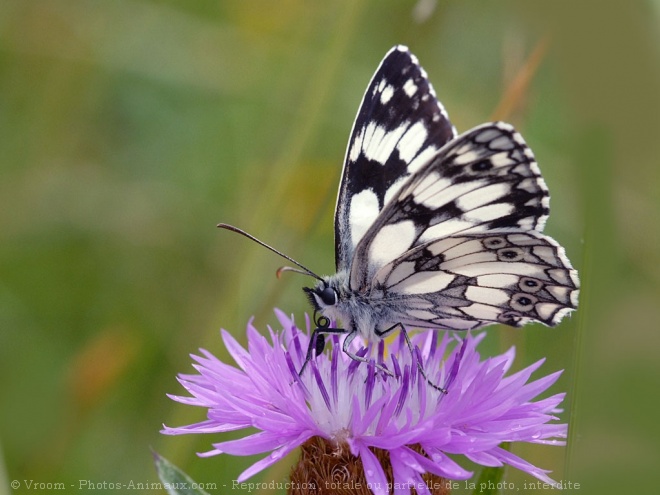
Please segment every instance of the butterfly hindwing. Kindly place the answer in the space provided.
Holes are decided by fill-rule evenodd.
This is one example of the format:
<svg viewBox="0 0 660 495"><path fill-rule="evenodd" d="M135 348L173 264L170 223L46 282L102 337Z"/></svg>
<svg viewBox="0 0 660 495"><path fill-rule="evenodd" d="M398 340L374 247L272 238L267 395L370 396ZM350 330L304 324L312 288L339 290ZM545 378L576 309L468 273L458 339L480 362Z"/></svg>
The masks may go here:
<svg viewBox="0 0 660 495"><path fill-rule="evenodd" d="M365 94L353 127L346 154L335 212L335 233L336 267L338 271L346 270L350 267L355 247L387 203L396 193L407 177L423 166L441 147L455 136L455 131L417 59L405 47L396 46L387 54L372 79Z"/></svg>
<svg viewBox="0 0 660 495"><path fill-rule="evenodd" d="M421 245L380 269L372 284L385 300L394 301L402 323L414 326L467 330L492 323L502 323L518 327L530 321L538 321L550 326L556 325L564 315L577 307L578 278L563 250L554 240L538 232L527 232L493 233L448 237Z"/></svg>
<svg viewBox="0 0 660 495"><path fill-rule="evenodd" d="M362 238L355 252L351 269L350 286L352 290L361 290L369 286L378 269L417 246L434 240L457 235L504 231L542 231L549 209L549 195L533 155L521 136L510 125L498 122L479 126L453 140L442 148L435 157L410 176L382 211Z"/></svg>

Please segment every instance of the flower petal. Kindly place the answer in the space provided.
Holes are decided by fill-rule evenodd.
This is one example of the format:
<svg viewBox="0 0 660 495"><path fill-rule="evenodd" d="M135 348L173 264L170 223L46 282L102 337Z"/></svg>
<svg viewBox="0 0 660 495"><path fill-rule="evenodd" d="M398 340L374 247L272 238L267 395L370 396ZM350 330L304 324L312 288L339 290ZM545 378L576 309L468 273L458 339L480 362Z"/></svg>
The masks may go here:
<svg viewBox="0 0 660 495"><path fill-rule="evenodd" d="M410 486L416 486L417 493L428 493L421 476L426 473L457 480L473 475L445 454L454 454L486 466L511 465L547 482L552 482L543 470L500 448L500 443L520 441L552 445L564 445L568 425L555 422L564 394L558 394L533 402L536 397L555 383L560 373L554 373L529 382L531 376L543 363L543 359L516 373L506 376L515 356L515 350L483 360L476 349L486 333L455 338L445 334L439 342L433 330L412 335L413 350L412 354L403 335L386 345L381 340L377 345L355 338L350 350L368 360L367 364L350 359L341 349L344 337L332 336L333 351L316 356L302 375L297 374L304 361L310 336L310 318L305 316L306 329L300 331L289 316L276 311L283 331L278 333L269 328L269 338L259 333L250 320L247 329L246 349L229 333L222 329L221 336L237 366L224 363L203 349L193 358L196 374L180 374L179 381L190 397L169 395L174 401L207 409L207 420L187 426L162 428L164 434L209 433L244 430L243 438L213 444L214 448L200 456L223 454L248 455L271 452L240 475L239 480L244 480L272 464L308 439L317 436L340 443L348 443L351 452L361 458L367 480L375 494L385 494L389 490L385 471L370 448L375 447L389 451L397 494L410 493ZM439 393L418 372L418 361L431 380L448 388L447 394ZM394 372L394 377L376 370L376 361ZM410 445L421 445L426 456L411 449Z"/></svg>
<svg viewBox="0 0 660 495"><path fill-rule="evenodd" d="M274 451L268 456L256 462L238 476L236 480L240 483L248 479L259 472L280 460L289 453L307 440L308 438L301 437L297 441L289 443Z"/></svg>
<svg viewBox="0 0 660 495"><path fill-rule="evenodd" d="M371 489L374 495L388 495L388 482L384 471L380 463L374 454L370 451L368 447L360 443L356 443L357 450L358 454L362 461L364 468L365 476L368 485Z"/></svg>

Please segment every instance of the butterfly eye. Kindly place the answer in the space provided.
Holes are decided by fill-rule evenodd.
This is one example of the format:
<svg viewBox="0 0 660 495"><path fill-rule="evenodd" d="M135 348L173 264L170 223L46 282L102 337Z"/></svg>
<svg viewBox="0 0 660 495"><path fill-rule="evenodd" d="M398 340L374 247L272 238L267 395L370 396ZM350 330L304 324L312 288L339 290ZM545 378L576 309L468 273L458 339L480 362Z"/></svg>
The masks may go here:
<svg viewBox="0 0 660 495"><path fill-rule="evenodd" d="M329 287L325 287L318 295L323 303L327 306L332 306L336 304L337 300L336 292L333 288Z"/></svg>

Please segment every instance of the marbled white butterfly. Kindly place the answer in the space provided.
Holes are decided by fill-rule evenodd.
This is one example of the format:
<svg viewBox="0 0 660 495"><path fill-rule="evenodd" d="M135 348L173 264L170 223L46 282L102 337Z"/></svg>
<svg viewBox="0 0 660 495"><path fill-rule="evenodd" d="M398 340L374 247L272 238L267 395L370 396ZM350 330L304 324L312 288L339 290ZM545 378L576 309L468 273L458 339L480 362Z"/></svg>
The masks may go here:
<svg viewBox="0 0 660 495"><path fill-rule="evenodd" d="M342 349L355 360L367 360L350 352L350 344L357 335L374 342L398 328L407 337L406 328L469 330L496 323L518 327L534 321L553 326L577 306L579 279L559 243L541 233L549 213L549 193L530 148L511 125L499 122L484 124L458 136L424 71L406 47L397 46L388 52L369 84L353 126L345 158L335 213L335 275L320 277L292 259L237 228L224 224L219 225L254 239L303 269L290 269L318 278L315 288L303 288L316 311L315 328L304 365L324 347L324 333L347 334ZM331 322L341 322L341 328L331 327Z"/></svg>

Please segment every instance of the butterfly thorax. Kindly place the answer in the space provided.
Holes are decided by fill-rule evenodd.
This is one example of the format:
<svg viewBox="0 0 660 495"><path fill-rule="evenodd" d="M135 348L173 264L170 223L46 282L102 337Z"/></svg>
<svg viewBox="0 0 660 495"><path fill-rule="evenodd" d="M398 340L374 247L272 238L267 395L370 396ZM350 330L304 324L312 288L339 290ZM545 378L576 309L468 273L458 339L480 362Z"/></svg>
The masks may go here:
<svg viewBox="0 0 660 495"><path fill-rule="evenodd" d="M351 291L349 285L349 277L347 271L343 270L334 275L324 277L313 289L305 289L313 306L319 313L335 323L335 327L344 329L348 333L355 331L366 340L373 341L379 341L378 332L390 327L396 322L390 321L393 317L391 309L388 305L381 304L378 298L373 297L372 290L360 291Z"/></svg>

